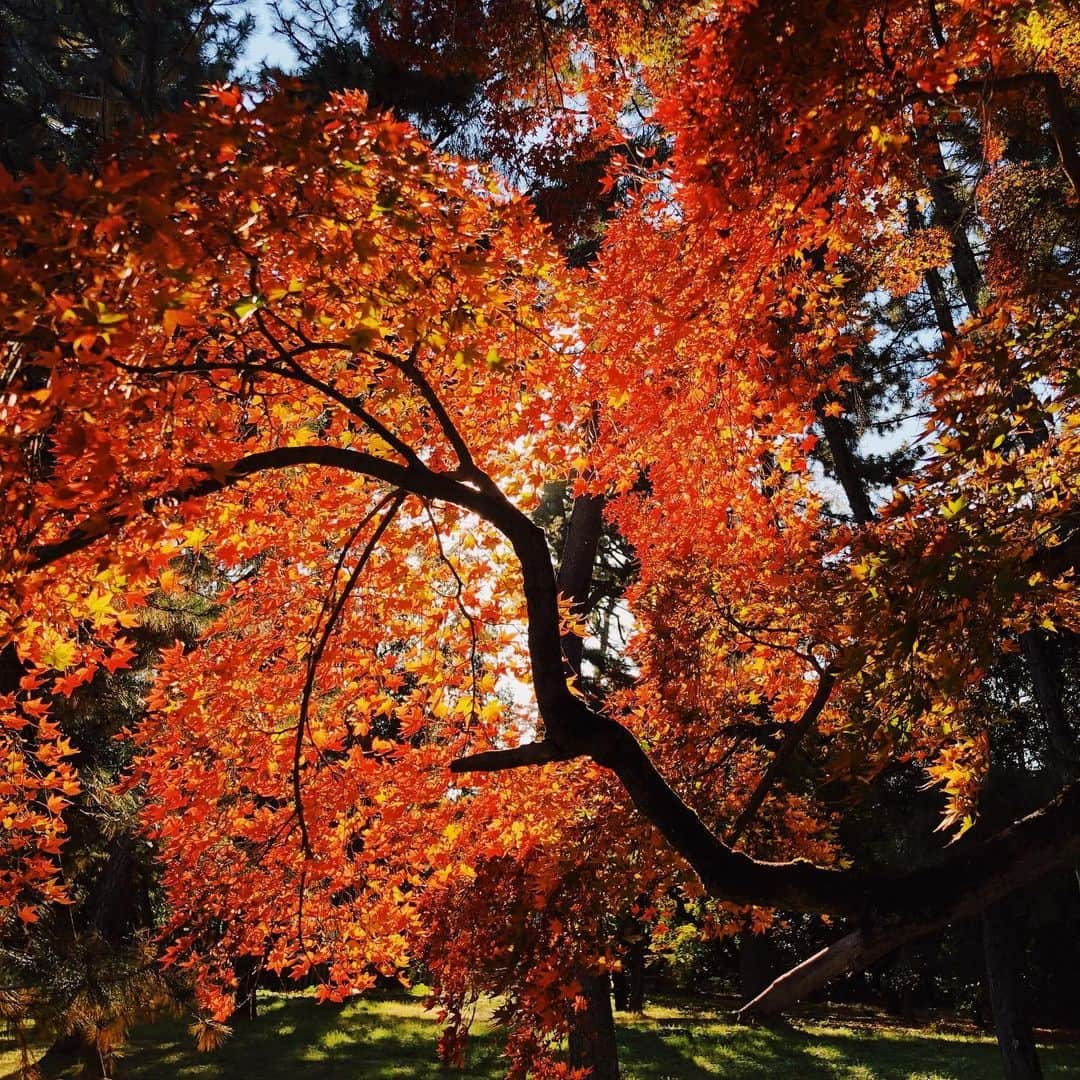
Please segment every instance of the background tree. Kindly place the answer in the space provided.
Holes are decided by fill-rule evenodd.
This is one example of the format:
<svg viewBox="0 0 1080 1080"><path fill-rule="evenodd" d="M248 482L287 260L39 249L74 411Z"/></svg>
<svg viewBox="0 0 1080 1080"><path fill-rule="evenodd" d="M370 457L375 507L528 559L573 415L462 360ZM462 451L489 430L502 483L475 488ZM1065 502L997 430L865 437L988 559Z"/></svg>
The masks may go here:
<svg viewBox="0 0 1080 1080"><path fill-rule="evenodd" d="M11 172L25 171L37 160L49 166L60 162L76 165L93 163L104 143L122 131L131 131L197 97L208 84L223 81L235 65L241 47L254 22L235 0L160 0L135 4L104 0L47 0L6 0L0 7L0 47L4 72L0 86L0 121L3 127L2 164Z"/></svg>

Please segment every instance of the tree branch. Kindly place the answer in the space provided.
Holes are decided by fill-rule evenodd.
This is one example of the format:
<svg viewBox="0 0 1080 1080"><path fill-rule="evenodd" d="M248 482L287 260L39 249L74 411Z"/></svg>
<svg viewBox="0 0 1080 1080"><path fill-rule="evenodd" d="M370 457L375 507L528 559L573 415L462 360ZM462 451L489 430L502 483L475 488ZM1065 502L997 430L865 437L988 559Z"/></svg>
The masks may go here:
<svg viewBox="0 0 1080 1080"><path fill-rule="evenodd" d="M545 740L510 748L489 751L467 756L451 762L450 768L451 772L457 774L469 772L490 772L521 767L569 760L579 755L568 753L549 741Z"/></svg>
<svg viewBox="0 0 1080 1080"><path fill-rule="evenodd" d="M420 496L451 502L485 516L490 512L493 499L457 481L447 474L434 472L421 465L404 465L363 452L325 445L309 445L294 447L281 447L248 455L229 464L195 463L190 468L205 474L203 479L142 500L137 509L118 506L101 510L76 525L64 540L32 548L26 570L37 570L91 545L129 523L139 512L150 514L162 506L208 496L231 487L251 476L263 472L309 465L332 467L369 476Z"/></svg>
<svg viewBox="0 0 1080 1080"><path fill-rule="evenodd" d="M978 913L1018 889L1054 871L1070 867L1080 855L1080 783L1073 783L1045 806L984 841L942 863L899 876L881 878L867 896L867 910L857 928L779 977L737 1013L742 1020L761 1019L779 1014L838 974L859 971L901 946L939 930L958 919ZM877 917L891 910L894 914Z"/></svg>
<svg viewBox="0 0 1080 1080"><path fill-rule="evenodd" d="M319 618L328 612L328 616L317 643L309 653L306 674L301 696L294 745L292 776L294 806L301 837L301 848L306 859L313 855L303 806L301 772L304 737L310 726L309 717L311 699L314 691L317 668L349 598L379 541L393 519L405 498L404 492L397 491L384 497L359 523L344 548L334 570L334 576ZM385 507L386 512L373 531L336 600L330 603L338 574L353 543L363 528ZM319 630L317 622L313 630Z"/></svg>
<svg viewBox="0 0 1080 1080"><path fill-rule="evenodd" d="M1067 788L1052 804L971 850L931 868L898 876L819 867L800 860L784 863L760 862L725 845L665 780L631 732L611 717L596 712L568 690L562 653L555 577L544 533L500 493L483 493L444 474L401 465L372 455L334 446L281 447L248 456L223 469L201 466L209 475L197 484L143 502L147 512L169 498L179 501L216 492L261 471L308 465L331 467L369 476L419 496L448 501L478 514L510 540L521 568L528 618L528 638L534 689L549 743L564 757L586 756L614 771L634 804L688 863L711 896L738 904L765 904L798 911L847 915L863 920L894 916L898 919L933 918L930 929L959 914L971 913L1039 876L1080 859L1080 783ZM132 515L119 510L84 523L69 539L34 552L31 568L37 568L93 543L108 528L125 524Z"/></svg>
<svg viewBox="0 0 1080 1080"><path fill-rule="evenodd" d="M782 742L747 803L726 838L727 844L733 846L749 827L783 768L826 706L835 683L835 675L831 669L826 669L821 674L815 694L800 719L789 728Z"/></svg>

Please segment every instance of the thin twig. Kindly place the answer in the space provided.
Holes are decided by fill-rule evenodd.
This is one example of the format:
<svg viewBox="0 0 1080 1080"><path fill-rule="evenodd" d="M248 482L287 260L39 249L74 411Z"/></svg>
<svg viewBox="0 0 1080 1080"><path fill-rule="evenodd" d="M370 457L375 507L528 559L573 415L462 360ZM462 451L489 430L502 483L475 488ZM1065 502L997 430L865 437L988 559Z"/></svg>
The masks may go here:
<svg viewBox="0 0 1080 1080"><path fill-rule="evenodd" d="M307 729L311 697L313 692L317 667L347 601L378 542L406 497L405 493L399 490L387 496L369 513L350 539L350 545L358 534L360 528L385 506L389 508L369 539L335 603L323 628L319 641L309 654L306 677L301 699L294 748L293 771L293 792L296 815L301 837L301 846L306 859L313 855L303 808L301 782L301 763L304 735ZM338 564L338 570L343 565L344 553Z"/></svg>

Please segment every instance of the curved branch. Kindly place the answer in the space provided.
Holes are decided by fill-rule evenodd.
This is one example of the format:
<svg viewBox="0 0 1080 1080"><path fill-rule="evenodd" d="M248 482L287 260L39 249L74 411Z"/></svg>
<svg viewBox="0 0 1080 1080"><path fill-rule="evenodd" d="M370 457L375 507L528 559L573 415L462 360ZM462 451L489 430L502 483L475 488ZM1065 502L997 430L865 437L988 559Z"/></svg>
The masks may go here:
<svg viewBox="0 0 1080 1080"><path fill-rule="evenodd" d="M317 668L348 600L379 541L393 519L405 498L405 493L398 491L386 496L361 520L348 540L334 569L335 580L354 540L373 517L385 508L386 512L373 531L332 607L328 604L335 584L333 580L320 616L329 612L317 643L309 655L300 704L294 744L292 779L294 805L301 838L301 847L305 857L311 857L312 850L303 807L301 773L304 734L310 728L309 717L311 699L314 691Z"/></svg>
<svg viewBox="0 0 1080 1080"><path fill-rule="evenodd" d="M37 570L85 548L129 523L139 512L151 514L161 506L209 496L232 486L253 475L263 472L308 465L332 467L369 476L414 494L450 502L486 516L485 496L445 474L434 472L421 465L404 465L363 452L325 445L310 445L278 448L254 453L231 463L195 463L190 468L204 474L204 478L189 485L176 487L143 500L136 510L119 507L98 511L75 526L64 540L34 547L25 570Z"/></svg>
<svg viewBox="0 0 1080 1080"><path fill-rule="evenodd" d="M794 753L827 704L835 683L835 675L831 669L826 669L821 674L815 694L798 722L790 726L782 742L747 803L727 836L727 843L733 846L750 825L786 763Z"/></svg>
<svg viewBox="0 0 1080 1080"><path fill-rule="evenodd" d="M758 861L725 845L665 780L632 733L615 719L596 712L570 692L563 663L555 576L544 533L499 492L481 492L444 473L404 466L369 454L332 446L281 447L250 455L226 467L198 466L210 475L197 484L143 502L146 511L169 499L179 501L216 492L259 472L302 465L330 466L384 481L411 494L450 502L479 515L511 542L521 568L528 618L528 639L534 689L550 746L566 757L586 756L614 772L637 808L689 864L711 896L739 904L765 904L799 911L838 914L873 920L885 915L914 920L970 913L1043 874L1080 859L1080 783L1067 788L1052 804L978 846L937 866L898 876L823 868L804 861L777 863ZM119 512L85 522L69 539L34 552L33 569L93 543L107 529L127 522L131 514ZM488 756L481 765L495 767ZM467 758L456 769L465 772Z"/></svg>

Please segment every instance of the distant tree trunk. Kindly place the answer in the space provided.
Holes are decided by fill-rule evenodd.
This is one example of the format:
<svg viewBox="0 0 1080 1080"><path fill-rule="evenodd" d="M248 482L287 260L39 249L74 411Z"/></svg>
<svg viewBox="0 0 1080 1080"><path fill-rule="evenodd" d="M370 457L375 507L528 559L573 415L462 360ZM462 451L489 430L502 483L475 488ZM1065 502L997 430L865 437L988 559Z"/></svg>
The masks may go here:
<svg viewBox="0 0 1080 1080"><path fill-rule="evenodd" d="M247 1021L257 1019L257 990L262 966L258 958L251 956L242 956L233 963L237 984L234 996L236 1008L233 1019Z"/></svg>
<svg viewBox="0 0 1080 1080"><path fill-rule="evenodd" d="M628 951L623 961L622 971L612 975L612 982L615 1005L618 1011L640 1014L644 1012L644 984L646 945L644 937L638 937L629 943Z"/></svg>
<svg viewBox="0 0 1080 1080"><path fill-rule="evenodd" d="M740 994L744 1000L752 1000L775 979L776 972L768 944L763 935L757 935L747 931L739 934L737 944L740 986Z"/></svg>
<svg viewBox="0 0 1080 1080"><path fill-rule="evenodd" d="M628 966L628 1011L634 1014L640 1015L644 1013L645 1001L645 966L647 947L645 938L642 936L632 943L627 960Z"/></svg>
<svg viewBox="0 0 1080 1080"><path fill-rule="evenodd" d="M863 478L859 472L853 445L852 434L848 426L837 417L822 415L821 423L834 465L835 476L844 490L853 518L857 524L862 525L872 521L875 516Z"/></svg>
<svg viewBox="0 0 1080 1080"><path fill-rule="evenodd" d="M75 1065L82 1066L78 1074L85 1080L106 1080L106 1072L97 1047L87 1042L79 1033L69 1033L58 1038L35 1064L31 1075L39 1076L44 1080L50 1080L68 1073Z"/></svg>
<svg viewBox="0 0 1080 1080"><path fill-rule="evenodd" d="M569 1037L569 1060L572 1068L591 1068L590 1080L619 1080L620 1074L611 996L610 977L605 973L598 975L587 975L581 978L583 997L586 1003L585 1010L574 1012Z"/></svg>
<svg viewBox="0 0 1080 1080"><path fill-rule="evenodd" d="M1041 1080L1042 1074L1028 1011L1023 976L1023 956L1020 936L1007 902L1000 902L986 910L981 918L987 976L997 1038L1002 1055L1006 1080Z"/></svg>
<svg viewBox="0 0 1080 1080"><path fill-rule="evenodd" d="M1061 690L1063 679L1060 653L1056 641L1040 629L1032 629L1021 635L1021 642L1028 665L1041 719L1046 730L1052 763L1067 783L1078 778L1077 744L1066 712Z"/></svg>
<svg viewBox="0 0 1080 1080"><path fill-rule="evenodd" d="M626 960L622 971L612 973L612 986L615 1009L621 1012L629 1012L629 980L626 968Z"/></svg>

